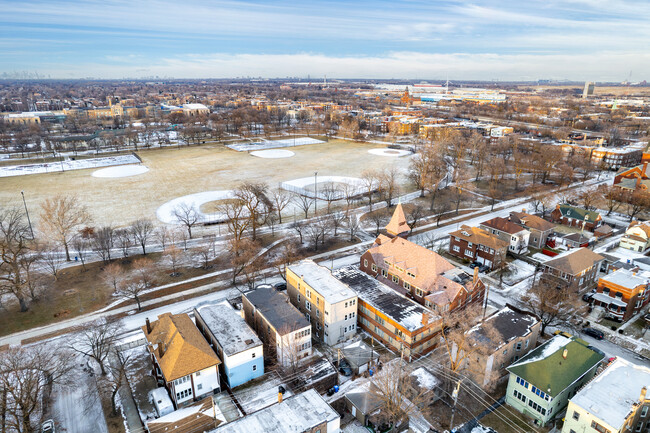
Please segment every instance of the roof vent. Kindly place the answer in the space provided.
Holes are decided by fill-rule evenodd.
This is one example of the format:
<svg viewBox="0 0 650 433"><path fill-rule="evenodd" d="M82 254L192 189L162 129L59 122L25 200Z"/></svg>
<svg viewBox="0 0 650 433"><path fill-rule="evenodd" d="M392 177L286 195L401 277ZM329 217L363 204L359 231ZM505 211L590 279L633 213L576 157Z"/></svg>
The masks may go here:
<svg viewBox="0 0 650 433"><path fill-rule="evenodd" d="M565 348L562 355L563 358L566 359L568 355L568 350L569 349Z"/></svg>

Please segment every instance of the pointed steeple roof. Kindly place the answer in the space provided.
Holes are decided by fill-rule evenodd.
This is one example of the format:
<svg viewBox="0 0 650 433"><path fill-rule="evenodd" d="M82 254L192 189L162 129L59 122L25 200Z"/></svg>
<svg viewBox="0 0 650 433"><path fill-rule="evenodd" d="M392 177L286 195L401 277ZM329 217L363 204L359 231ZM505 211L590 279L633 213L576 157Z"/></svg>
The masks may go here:
<svg viewBox="0 0 650 433"><path fill-rule="evenodd" d="M396 208L391 219L387 225L386 228L387 233L393 236L398 236L402 234L410 231L410 227L408 226L401 202L396 207Z"/></svg>

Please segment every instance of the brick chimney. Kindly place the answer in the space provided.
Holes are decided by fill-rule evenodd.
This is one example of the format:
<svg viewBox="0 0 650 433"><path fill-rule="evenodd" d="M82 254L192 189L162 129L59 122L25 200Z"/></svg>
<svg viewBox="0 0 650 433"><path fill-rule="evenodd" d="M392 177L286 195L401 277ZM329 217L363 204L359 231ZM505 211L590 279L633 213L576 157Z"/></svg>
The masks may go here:
<svg viewBox="0 0 650 433"><path fill-rule="evenodd" d="M639 400L640 400L641 403L645 402L646 398L647 391L647 387L645 386L643 387L642 387Z"/></svg>
<svg viewBox="0 0 650 433"><path fill-rule="evenodd" d="M160 342L158 345L158 350L159 358L162 358L165 352L164 345L164 343Z"/></svg>
<svg viewBox="0 0 650 433"><path fill-rule="evenodd" d="M422 315L421 324L423 325L427 325L429 321L429 316L428 312L423 312Z"/></svg>
<svg viewBox="0 0 650 433"><path fill-rule="evenodd" d="M146 324L147 334L150 334L152 330L151 327L150 321L147 316L146 320Z"/></svg>
<svg viewBox="0 0 650 433"><path fill-rule="evenodd" d="M476 285L478 281L479 270L478 267L474 267L473 272L473 285Z"/></svg>

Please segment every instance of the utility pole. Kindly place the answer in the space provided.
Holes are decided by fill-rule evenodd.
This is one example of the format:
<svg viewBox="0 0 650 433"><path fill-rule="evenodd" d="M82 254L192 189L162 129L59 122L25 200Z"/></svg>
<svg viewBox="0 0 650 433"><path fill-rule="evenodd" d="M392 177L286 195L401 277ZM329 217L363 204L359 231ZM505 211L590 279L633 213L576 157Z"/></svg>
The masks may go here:
<svg viewBox="0 0 650 433"><path fill-rule="evenodd" d="M24 191L21 190L21 194L24 205L25 210L28 221L29 226L32 240L34 239L34 235L32 226L25 200Z"/></svg>
<svg viewBox="0 0 650 433"><path fill-rule="evenodd" d="M452 397L454 402L453 404L451 417L450 422L449 431L453 433L454 432L453 427L454 416L455 416L456 407L459 391L460 386L462 379L459 379L454 390L452 394Z"/></svg>

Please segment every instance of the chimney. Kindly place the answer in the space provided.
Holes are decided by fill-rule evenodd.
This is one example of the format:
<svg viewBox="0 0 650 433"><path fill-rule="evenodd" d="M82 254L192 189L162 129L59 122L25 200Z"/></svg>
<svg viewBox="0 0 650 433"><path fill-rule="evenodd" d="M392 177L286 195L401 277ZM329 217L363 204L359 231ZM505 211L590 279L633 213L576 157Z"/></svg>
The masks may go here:
<svg viewBox="0 0 650 433"><path fill-rule="evenodd" d="M643 166L641 171L642 177L645 173L647 175L646 169L647 170L648 163L647 161L643 163Z"/></svg>
<svg viewBox="0 0 650 433"><path fill-rule="evenodd" d="M479 271L478 267L475 267L473 270L473 284L476 285L478 281L478 277Z"/></svg>
<svg viewBox="0 0 650 433"><path fill-rule="evenodd" d="M165 352L163 345L165 343L160 342L158 345L158 348L159 358L162 358Z"/></svg>
<svg viewBox="0 0 650 433"><path fill-rule="evenodd" d="M563 359L566 359L568 355L568 350L569 349L565 348L562 355Z"/></svg>
<svg viewBox="0 0 650 433"><path fill-rule="evenodd" d="M278 403L282 403L283 399L283 397L282 393L278 392Z"/></svg>
<svg viewBox="0 0 650 433"><path fill-rule="evenodd" d="M644 387L642 387L639 400L642 404L644 402L646 398L647 388L645 385Z"/></svg>
<svg viewBox="0 0 650 433"><path fill-rule="evenodd" d="M151 326L150 321L147 316L146 320L146 324L147 334L150 334L152 330L151 331Z"/></svg>
<svg viewBox="0 0 650 433"><path fill-rule="evenodd" d="M422 313L422 317L421 324L423 325L427 325L429 320L429 316L428 312L424 312Z"/></svg>
<svg viewBox="0 0 650 433"><path fill-rule="evenodd" d="M283 397L283 395L286 391L285 387L281 385L278 387L278 403L282 403Z"/></svg>

